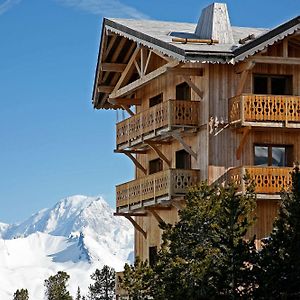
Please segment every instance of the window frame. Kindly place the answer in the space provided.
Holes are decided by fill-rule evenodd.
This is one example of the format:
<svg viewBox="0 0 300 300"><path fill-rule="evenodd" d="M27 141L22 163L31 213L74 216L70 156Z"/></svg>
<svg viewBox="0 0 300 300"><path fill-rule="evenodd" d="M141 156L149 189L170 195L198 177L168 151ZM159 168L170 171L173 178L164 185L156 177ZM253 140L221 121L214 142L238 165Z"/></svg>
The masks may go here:
<svg viewBox="0 0 300 300"><path fill-rule="evenodd" d="M150 98L149 99L149 108L153 107L163 102L163 93L160 93Z"/></svg>
<svg viewBox="0 0 300 300"><path fill-rule="evenodd" d="M289 74L267 74L261 73L263 74L257 73L253 73L252 76L252 93L255 94L277 95L293 95L293 75ZM272 79L279 79L282 78L286 80L285 87L285 92L281 94L273 94L272 81ZM267 92L265 93L256 93L255 90L255 79L260 77L261 78L266 78L267 80Z"/></svg>
<svg viewBox="0 0 300 300"><path fill-rule="evenodd" d="M280 144L260 143L254 143L253 146L253 165L256 166L262 166L260 165L256 165L255 162L255 147L267 147L268 155L268 165L264 167L292 167L294 158L294 145L290 144ZM285 148L285 165L283 166L277 166L273 165L273 161L272 148Z"/></svg>
<svg viewBox="0 0 300 300"><path fill-rule="evenodd" d="M191 155L184 149L180 149L175 152L175 168L177 169L181 169L190 170L191 168ZM184 156L184 160L183 162L184 166L183 168L179 168L177 165L178 161L177 158L177 154L181 154L179 153L184 153L185 157Z"/></svg>
<svg viewBox="0 0 300 300"><path fill-rule="evenodd" d="M188 84L187 82L183 81L175 86L175 94L176 100L192 101L191 100L191 88ZM181 93L185 96L182 97L178 97L179 92ZM185 87L180 91L179 91L179 87L180 89L183 85ZM187 90L183 90L186 88L187 88Z"/></svg>
<svg viewBox="0 0 300 300"><path fill-rule="evenodd" d="M152 159L148 161L148 175L154 174L159 172L163 171L163 161L162 159L158 157L159 158ZM158 164L156 165L160 167L155 167L150 165L153 163L154 165L157 161Z"/></svg>

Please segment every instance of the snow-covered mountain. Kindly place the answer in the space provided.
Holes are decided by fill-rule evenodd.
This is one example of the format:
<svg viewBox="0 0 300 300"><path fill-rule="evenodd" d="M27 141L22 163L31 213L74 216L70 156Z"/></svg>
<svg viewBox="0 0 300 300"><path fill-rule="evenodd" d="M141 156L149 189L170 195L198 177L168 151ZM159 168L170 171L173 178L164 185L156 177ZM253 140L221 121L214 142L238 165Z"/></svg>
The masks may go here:
<svg viewBox="0 0 300 300"><path fill-rule="evenodd" d="M132 260L133 242L133 230L131 224L125 219L113 216L113 211L102 197L71 196L60 201L52 208L40 211L22 223L11 225L0 223L0 300L10 300L17 288L28 288L31 300L42 300L44 293L44 280L61 269L70 274L69 289L74 296L79 285L84 295L87 291L87 287L91 283L90 276L96 268L100 268L105 264L114 267L117 271L122 269L125 263Z"/></svg>

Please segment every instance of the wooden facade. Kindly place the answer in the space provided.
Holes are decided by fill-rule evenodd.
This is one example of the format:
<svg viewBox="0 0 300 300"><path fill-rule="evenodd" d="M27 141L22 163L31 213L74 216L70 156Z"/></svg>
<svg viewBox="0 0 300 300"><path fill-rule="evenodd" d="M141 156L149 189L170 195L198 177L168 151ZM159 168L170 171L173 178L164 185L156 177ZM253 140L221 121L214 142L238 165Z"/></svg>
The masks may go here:
<svg viewBox="0 0 300 300"><path fill-rule="evenodd" d="M291 183L290 173L294 162L300 160L300 18L295 18L274 29L260 32L248 28L239 41L235 41L237 51L230 51L223 45L211 45L208 40L203 40L200 46L191 39L191 45L176 45L168 35L165 39L154 36L150 40L147 22L104 21L93 99L94 106L98 108L127 110L129 117L116 124L116 152L126 154L136 166L136 179L116 186L116 214L128 218L135 227L135 255L144 260L149 259L149 252L161 245L161 232L158 225L162 220L171 224L178 220L178 211L184 206L184 195L190 186L202 180L212 183L233 180L240 185L240 192L244 191L242 177L247 172L256 183L257 201L257 222L250 232L261 239L269 235L276 216L282 190L287 190ZM219 36L220 41L232 41L232 35ZM197 28L206 22L214 21L204 16ZM211 33L211 38L218 40L218 31ZM248 38L249 30L255 32L257 37ZM213 15L217 13L213 3L209 8ZM189 53L194 46L194 57ZM225 28L231 28L228 20ZM156 26L170 26L162 23ZM150 25L155 26L155 20Z"/></svg>

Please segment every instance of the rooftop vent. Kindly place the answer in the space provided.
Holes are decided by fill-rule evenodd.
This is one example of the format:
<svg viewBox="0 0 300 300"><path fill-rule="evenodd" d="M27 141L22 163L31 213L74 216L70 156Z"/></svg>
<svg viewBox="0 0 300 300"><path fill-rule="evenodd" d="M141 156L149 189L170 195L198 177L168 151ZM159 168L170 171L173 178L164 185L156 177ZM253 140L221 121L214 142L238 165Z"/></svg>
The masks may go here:
<svg viewBox="0 0 300 300"><path fill-rule="evenodd" d="M218 40L222 44L234 44L233 35L228 13L227 6L225 3L214 3L203 9L195 31L195 33L199 38L204 39L209 39Z"/></svg>

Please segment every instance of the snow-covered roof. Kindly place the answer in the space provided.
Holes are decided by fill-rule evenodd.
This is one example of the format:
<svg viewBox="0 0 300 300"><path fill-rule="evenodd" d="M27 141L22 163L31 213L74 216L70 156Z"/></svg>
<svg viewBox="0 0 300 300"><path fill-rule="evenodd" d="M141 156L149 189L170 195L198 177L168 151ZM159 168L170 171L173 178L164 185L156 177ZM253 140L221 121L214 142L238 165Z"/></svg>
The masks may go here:
<svg viewBox="0 0 300 300"><path fill-rule="evenodd" d="M162 21L146 20L114 19L105 19L104 24L107 30L127 38L147 47L155 49L163 53L180 60L205 61L210 57L211 62L216 61L224 62L225 57L233 57L233 51L240 46L239 41L250 35L254 35L257 38L270 31L268 29L260 28L236 27L232 26L232 30L234 42L233 44L224 44L220 43L209 45L211 44L197 43L181 43L171 41L175 37L195 39L200 38L194 33L196 28L197 24L193 23L167 22Z"/></svg>

